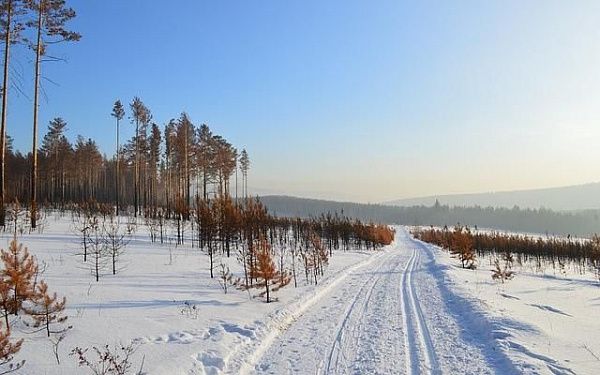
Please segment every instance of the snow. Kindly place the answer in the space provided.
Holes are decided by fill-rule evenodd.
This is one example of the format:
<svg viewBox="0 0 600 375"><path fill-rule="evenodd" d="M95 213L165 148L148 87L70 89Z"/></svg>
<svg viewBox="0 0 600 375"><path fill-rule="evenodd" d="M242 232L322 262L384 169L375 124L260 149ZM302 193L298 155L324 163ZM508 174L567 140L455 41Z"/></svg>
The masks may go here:
<svg viewBox="0 0 600 375"><path fill-rule="evenodd" d="M26 340L17 358L28 360L21 374L80 374L84 372L68 354L75 346L85 347L134 343L138 348L133 358L137 366L143 361L145 370L151 374L208 374L226 371L230 363L235 363L242 354L250 354L278 324L282 324L310 306L329 285L334 285L354 267L376 258L379 254L362 251L337 252L332 258L325 277L317 287L301 283L299 288L288 286L275 294L278 302L266 304L259 298L250 298L250 293L231 288L225 296L217 278L209 279L208 256L190 245L189 241L183 246L152 243L144 225L140 224L120 263L125 269L113 276L108 268L97 283L91 275L89 267L82 262L80 239L72 227L69 215L62 217L50 218L42 233L23 234L19 239L37 258L41 268L45 268L42 278L49 284L50 290L67 297L68 323L73 326L60 346L60 367L54 358L50 341L41 334L15 333ZM233 254L231 258L222 258L237 276L241 276L241 268ZM11 234L3 234L0 240L0 247L6 248L11 238Z"/></svg>
<svg viewBox="0 0 600 375"><path fill-rule="evenodd" d="M515 266L516 277L504 284L492 281L490 258L480 259L478 269L474 271L460 269L456 260L440 249L423 244L424 247L431 248L435 256L437 272L441 275L444 285L460 298L470 302L474 311L481 312L490 323L490 328L498 338L501 347L511 360L523 373L538 374L592 374L600 372L600 321L596 318L600 312L600 283L591 271L582 275L580 270L567 268L561 271L548 269L543 272L536 272L534 265Z"/></svg>
<svg viewBox="0 0 600 375"><path fill-rule="evenodd" d="M479 270L462 270L454 259L440 249L413 239L406 228L398 227L396 242L380 251L336 251L319 285L287 286L275 294L277 301L267 304L243 291L231 288L225 296L218 281L209 277L208 256L187 243L183 246L152 243L142 224L126 249L121 264L124 268L116 275L104 273L97 284L80 257L79 238L73 231L68 217L50 219L44 232L23 235L20 239L46 268L43 276L51 290L67 297L67 314L73 327L60 347L61 365L55 362L50 341L41 334L15 333L26 340L17 358L28 360L20 374L85 374L68 352L76 346L85 347L134 343L138 347L133 357L136 369L142 362L148 374L349 374L504 374L592 374L600 371L600 320L596 319L600 308L598 283L592 275L580 275L574 270L565 270L565 274L538 274L528 268L518 269L516 278L503 284L492 281L488 260L481 260ZM241 268L233 256L222 259L238 277ZM4 233L0 246L7 246L10 236Z"/></svg>

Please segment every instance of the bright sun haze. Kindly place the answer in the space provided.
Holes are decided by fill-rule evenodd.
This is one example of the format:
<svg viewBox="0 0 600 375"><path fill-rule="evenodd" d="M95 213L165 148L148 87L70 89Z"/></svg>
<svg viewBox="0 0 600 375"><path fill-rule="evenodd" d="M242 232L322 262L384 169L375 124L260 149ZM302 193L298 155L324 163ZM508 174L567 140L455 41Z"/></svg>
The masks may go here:
<svg viewBox="0 0 600 375"><path fill-rule="evenodd" d="M41 135L52 118L59 116L67 120L71 140L78 134L96 139L105 154L114 154L114 122L109 113L116 98L129 103L134 96L142 97L160 126L186 110L195 124L206 123L217 133L249 151L253 165L249 184L254 191L346 200L376 202L421 195L548 187L597 181L600 174L600 111L597 99L600 95L600 2L530 1L304 1L179 1L151 7L147 1L76 1L71 4L78 12L71 26L83 35L76 45L53 46L53 54L68 61L45 63L43 87L48 97L42 99L40 113ZM8 131L20 151L30 150L31 120L32 55L16 52L12 66L14 83L23 91L10 97ZM121 139L130 139L135 129L127 123Z"/></svg>

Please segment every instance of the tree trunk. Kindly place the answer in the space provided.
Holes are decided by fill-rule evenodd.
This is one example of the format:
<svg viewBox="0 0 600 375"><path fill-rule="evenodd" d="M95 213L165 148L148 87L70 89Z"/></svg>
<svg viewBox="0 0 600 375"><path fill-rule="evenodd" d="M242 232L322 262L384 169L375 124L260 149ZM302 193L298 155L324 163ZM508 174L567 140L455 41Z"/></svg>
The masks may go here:
<svg viewBox="0 0 600 375"><path fill-rule="evenodd" d="M32 161L30 201L31 207L31 228L35 230L37 223L37 197L36 193L37 185L37 136L38 114L39 105L38 101L39 91L40 64L42 48L41 44L42 28L42 18L44 1L40 0L39 6L37 26L37 34L36 57L35 66L34 89L34 103L33 132L32 151L33 159Z"/></svg>
<svg viewBox="0 0 600 375"><path fill-rule="evenodd" d="M269 293L268 279L265 279L266 296L266 302L268 303L270 302Z"/></svg>
<svg viewBox="0 0 600 375"><path fill-rule="evenodd" d="M50 311L49 313L48 308L46 308L45 319L46 317L46 327L47 337L50 337L50 328L49 330L50 322Z"/></svg>
<svg viewBox="0 0 600 375"><path fill-rule="evenodd" d="M136 120L136 142L135 162L134 185L134 215L137 219L138 210L139 198L138 186L139 174L139 122L140 121Z"/></svg>
<svg viewBox="0 0 600 375"><path fill-rule="evenodd" d="M6 130L7 108L8 89L9 57L11 40L10 36L11 30L12 4L12 0L8 0L7 3L7 21L5 31L5 44L4 67L3 87L2 96L2 108L0 132L0 226L5 227L5 166Z"/></svg>
<svg viewBox="0 0 600 375"><path fill-rule="evenodd" d="M116 136L116 184L115 188L116 200L116 214L118 217L119 213L119 203L120 177L119 170L120 156L119 133L119 119L117 119Z"/></svg>

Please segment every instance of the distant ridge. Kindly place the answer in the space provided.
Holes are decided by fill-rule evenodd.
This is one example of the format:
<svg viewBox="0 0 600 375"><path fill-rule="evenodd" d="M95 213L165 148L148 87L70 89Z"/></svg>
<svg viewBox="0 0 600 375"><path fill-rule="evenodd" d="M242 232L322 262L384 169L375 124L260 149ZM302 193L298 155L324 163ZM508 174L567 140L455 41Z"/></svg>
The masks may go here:
<svg viewBox="0 0 600 375"><path fill-rule="evenodd" d="M557 211L571 211L600 208L600 183L587 183L589 184L539 189L483 193L465 194L440 195L394 200L383 204L407 207L421 205L432 206L437 199L440 204L452 206L472 206L476 205L484 207L501 207L510 208L517 206L524 208L545 208Z"/></svg>
<svg viewBox="0 0 600 375"><path fill-rule="evenodd" d="M262 196L258 198L265 204L270 213L282 217L317 217L323 214L339 214L350 218L391 224L453 226L459 223L471 226L525 233L531 233L565 235L570 234L582 237L588 237L595 233L600 233L600 210L581 210L569 212L558 212L547 209L509 208L475 207L451 207L444 205L437 205L405 207L384 205L332 201L284 196Z"/></svg>

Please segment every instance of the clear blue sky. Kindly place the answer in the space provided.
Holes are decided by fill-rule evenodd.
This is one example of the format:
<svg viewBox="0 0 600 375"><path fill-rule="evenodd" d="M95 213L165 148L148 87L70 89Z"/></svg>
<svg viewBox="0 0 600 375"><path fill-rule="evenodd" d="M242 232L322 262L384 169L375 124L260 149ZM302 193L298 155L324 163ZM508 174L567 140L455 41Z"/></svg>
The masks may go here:
<svg viewBox="0 0 600 375"><path fill-rule="evenodd" d="M43 83L48 96L41 106L42 135L49 120L59 115L68 122L70 138L79 134L96 139L106 154L114 151L114 125L109 111L117 98L129 103L136 94L149 106L159 125L186 110L196 124L205 123L239 147L247 147L253 162L249 185L261 191L375 202L397 198L442 193L469 192L565 185L600 180L600 2L594 1L331 1L215 1L71 0L78 14L71 27L84 35L80 43L52 47L50 54L66 58L68 63L47 63L43 75L59 85ZM32 65L32 54L21 49L15 52L13 78L27 95L12 94L8 130L20 150L30 149ZM127 124L121 136L130 137L134 128Z"/></svg>

